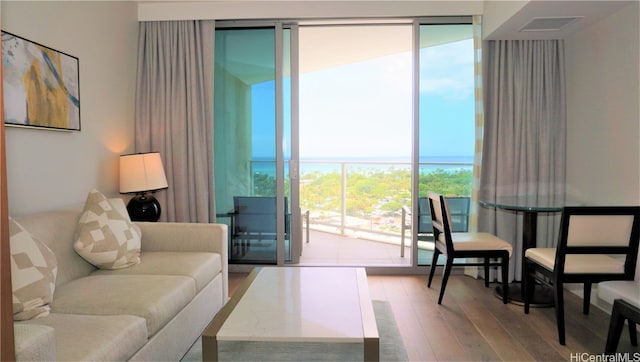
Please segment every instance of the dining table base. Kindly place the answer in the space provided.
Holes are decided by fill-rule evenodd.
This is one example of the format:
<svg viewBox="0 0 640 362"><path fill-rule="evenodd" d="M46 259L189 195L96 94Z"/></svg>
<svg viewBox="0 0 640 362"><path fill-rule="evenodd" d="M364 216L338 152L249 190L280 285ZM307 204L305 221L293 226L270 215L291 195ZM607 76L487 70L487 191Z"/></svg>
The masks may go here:
<svg viewBox="0 0 640 362"><path fill-rule="evenodd" d="M545 285L539 284L536 283L532 300L529 307L540 308L553 307L554 305L553 289ZM514 282L509 284L508 299L510 303L523 306L524 304L524 295L521 282ZM502 285L498 285L495 289L494 295L500 299L502 299Z"/></svg>

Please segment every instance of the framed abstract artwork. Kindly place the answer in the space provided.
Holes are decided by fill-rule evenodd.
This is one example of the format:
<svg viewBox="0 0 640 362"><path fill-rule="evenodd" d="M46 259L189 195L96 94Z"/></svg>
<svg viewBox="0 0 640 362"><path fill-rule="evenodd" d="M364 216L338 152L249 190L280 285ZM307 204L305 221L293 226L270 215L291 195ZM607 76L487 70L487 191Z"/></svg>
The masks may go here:
<svg viewBox="0 0 640 362"><path fill-rule="evenodd" d="M4 125L59 130L80 131L79 64L78 58L7 32L2 31L2 64L4 107Z"/></svg>

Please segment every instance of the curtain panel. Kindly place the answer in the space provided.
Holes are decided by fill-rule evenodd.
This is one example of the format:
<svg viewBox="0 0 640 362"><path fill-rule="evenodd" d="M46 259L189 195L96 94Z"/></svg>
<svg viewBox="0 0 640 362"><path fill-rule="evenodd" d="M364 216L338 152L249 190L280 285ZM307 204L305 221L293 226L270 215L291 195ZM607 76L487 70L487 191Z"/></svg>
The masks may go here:
<svg viewBox="0 0 640 362"><path fill-rule="evenodd" d="M168 189L157 192L156 197L162 206L161 221L180 222L215 222L214 184L213 173L213 58L215 21L171 21L141 22L139 26L138 65L136 97L135 152L160 152L163 161L168 182Z"/></svg>
<svg viewBox="0 0 640 362"><path fill-rule="evenodd" d="M475 130L474 147L473 174L470 209L469 212L469 231L478 231L478 216L480 179L482 164L482 151L484 127L484 121L482 67L482 15L475 15L472 17L473 33L474 57L474 96L475 102L474 106L475 112L474 116ZM464 268L464 274L476 278L484 275L484 271L477 267L468 266Z"/></svg>
<svg viewBox="0 0 640 362"><path fill-rule="evenodd" d="M482 172L480 178L479 200L493 201L499 196L548 196L564 200L565 190L566 134L565 76L564 44L562 40L502 40L485 42L484 110L485 114L482 160ZM480 207L478 218L478 230L490 232L512 243L515 250L510 263L510 277L521 281L522 257L522 218L519 213ZM554 247L559 225L559 215L541 213L538 217L537 234L539 247Z"/></svg>
<svg viewBox="0 0 640 362"><path fill-rule="evenodd" d="M482 161L482 150L483 144L484 122L482 62L482 16L478 15L472 16L473 26L474 62L474 87L475 109L475 131L472 190L469 221L469 230L476 231L478 226L478 202Z"/></svg>

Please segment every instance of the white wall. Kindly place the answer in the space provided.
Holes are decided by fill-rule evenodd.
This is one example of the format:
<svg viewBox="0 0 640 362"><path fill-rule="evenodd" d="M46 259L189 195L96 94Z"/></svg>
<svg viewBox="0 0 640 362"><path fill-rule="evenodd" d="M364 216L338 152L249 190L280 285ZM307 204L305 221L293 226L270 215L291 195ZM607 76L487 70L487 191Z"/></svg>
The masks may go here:
<svg viewBox="0 0 640 362"><path fill-rule="evenodd" d="M137 9L135 3L120 1L65 2L51 1L35 2L1 1L2 29L79 58L80 86L81 132L63 132L7 127L6 132L9 208L10 214L15 215L83 202L91 188L96 188L110 196L118 196L118 155L133 151L134 107L137 52Z"/></svg>
<svg viewBox="0 0 640 362"><path fill-rule="evenodd" d="M568 137L567 142L567 176L568 190L582 197L586 202L596 204L640 204L640 99L639 82L640 78L639 41L639 3L634 2L616 13L585 29L566 40Z"/></svg>

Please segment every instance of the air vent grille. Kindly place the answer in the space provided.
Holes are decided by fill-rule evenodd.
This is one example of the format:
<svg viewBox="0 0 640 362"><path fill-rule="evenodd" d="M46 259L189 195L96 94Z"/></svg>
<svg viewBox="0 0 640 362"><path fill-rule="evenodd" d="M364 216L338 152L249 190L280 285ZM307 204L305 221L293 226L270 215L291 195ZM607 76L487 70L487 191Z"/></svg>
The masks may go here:
<svg viewBox="0 0 640 362"><path fill-rule="evenodd" d="M557 31L582 18L581 16L575 16L571 17L546 17L534 18L528 23L519 30L522 32L547 31Z"/></svg>

